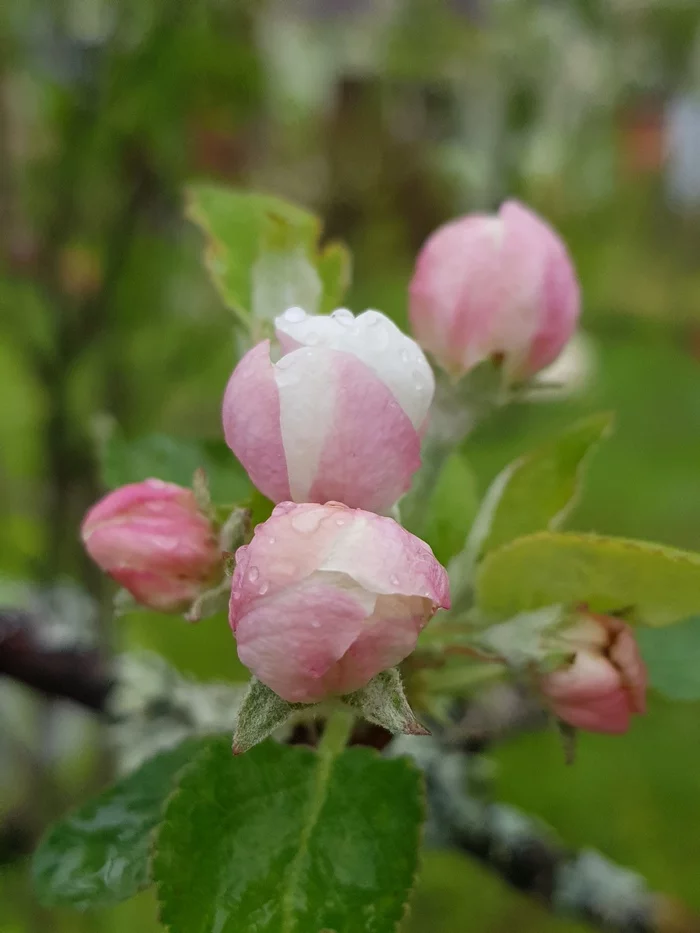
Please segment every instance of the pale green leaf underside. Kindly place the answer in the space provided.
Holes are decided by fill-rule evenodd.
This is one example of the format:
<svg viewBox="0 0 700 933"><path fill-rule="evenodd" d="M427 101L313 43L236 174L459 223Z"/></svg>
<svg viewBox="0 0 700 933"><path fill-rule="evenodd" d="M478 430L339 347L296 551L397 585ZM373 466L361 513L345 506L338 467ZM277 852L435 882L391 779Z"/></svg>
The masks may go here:
<svg viewBox="0 0 700 933"><path fill-rule="evenodd" d="M700 555L643 542L590 535L543 532L520 538L488 554L479 568L476 581L477 602L484 613L503 618L553 604L586 604L593 612L624 613L628 619L653 626L661 626L676 622L700 611Z"/></svg>
<svg viewBox="0 0 700 933"><path fill-rule="evenodd" d="M172 933L303 933L325 930L346 933L383 933L396 930L413 884L423 806L420 775L407 760L383 760L369 749L349 748L332 762L322 781L318 781L319 756L309 749L267 742L238 757L232 757L229 742L220 742L205 751L185 775L178 791L168 803L157 843L154 865L163 922Z"/></svg>

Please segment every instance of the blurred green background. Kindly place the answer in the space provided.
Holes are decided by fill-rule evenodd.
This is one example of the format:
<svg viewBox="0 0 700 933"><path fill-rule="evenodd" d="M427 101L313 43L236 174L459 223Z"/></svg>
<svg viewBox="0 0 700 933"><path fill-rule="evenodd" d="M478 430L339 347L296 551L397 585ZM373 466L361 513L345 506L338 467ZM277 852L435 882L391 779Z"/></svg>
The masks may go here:
<svg viewBox="0 0 700 933"><path fill-rule="evenodd" d="M405 324L407 284L417 249L435 226L462 211L493 209L509 195L526 200L563 232L579 270L584 294L583 335L557 374L566 389L509 407L477 430L464 447L479 492L509 460L582 413L609 408L617 413L617 432L597 455L573 526L700 549L700 7L696 0L260 0L2 0L0 18L0 600L21 605L71 580L100 607L110 594L81 552L76 534L80 516L102 490L94 452L109 414L130 439L155 432L195 439L219 438L219 399L237 354L230 320L202 269L200 236L182 217L182 187L191 178L208 178L288 196L321 215L327 236L345 238L354 253L354 281L347 304L356 311L375 306ZM519 737L497 751L499 796L549 820L571 846L595 846L699 909L700 706L652 701L649 713L623 738L582 736L576 765L567 768L553 733ZM48 706L19 687L0 683L0 933L149 931L157 929L155 904L149 893L115 910L90 915L43 911L34 901L11 839L18 819L35 831L102 780L96 728L79 712ZM513 893L466 858L428 855L407 930L427 933L574 930ZM163 618L131 616L98 632L103 651L142 645L160 650L184 671L202 678L236 678L239 668L224 619L193 628ZM435 522L432 544L443 559L457 546L453 524Z"/></svg>

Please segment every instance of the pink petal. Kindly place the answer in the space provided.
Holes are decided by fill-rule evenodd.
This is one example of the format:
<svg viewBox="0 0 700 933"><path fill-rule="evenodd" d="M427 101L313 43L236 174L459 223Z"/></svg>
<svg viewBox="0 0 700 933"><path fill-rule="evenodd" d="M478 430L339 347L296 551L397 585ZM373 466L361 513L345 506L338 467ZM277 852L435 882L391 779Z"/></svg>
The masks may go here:
<svg viewBox="0 0 700 933"><path fill-rule="evenodd" d="M254 485L273 501L288 500L290 496L287 468L280 426L280 401L271 361L269 341L263 341L248 352L235 368L225 391L222 410L222 418L226 442L246 469Z"/></svg>
<svg viewBox="0 0 700 933"><path fill-rule="evenodd" d="M629 699L633 712L643 714L646 708L647 670L640 654L638 646L631 629L627 626L623 627L610 651L610 659L616 666L629 695Z"/></svg>
<svg viewBox="0 0 700 933"><path fill-rule="evenodd" d="M349 574L368 591L386 595L420 596L429 599L435 607L449 608L450 603L448 574L435 558L429 545L407 531L392 519L356 509L353 521L342 535L338 536L331 551L324 560L322 566L326 570L341 570Z"/></svg>
<svg viewBox="0 0 700 933"><path fill-rule="evenodd" d="M340 575L317 573L300 583L254 603L239 621L236 632L239 658L259 679L288 702L313 703L338 690L340 684L334 670L336 664L355 640L372 608L359 588L348 579L342 580Z"/></svg>
<svg viewBox="0 0 700 933"><path fill-rule="evenodd" d="M160 515L172 503L178 504L188 511L197 512L197 506L193 493L190 489L156 479L147 479L141 482L124 485L106 495L88 511L83 521L82 528L83 536L88 535L95 526L115 518L122 519L132 513Z"/></svg>
<svg viewBox="0 0 700 933"><path fill-rule="evenodd" d="M123 587L130 592L137 601L157 611L172 612L188 608L199 594L203 586L195 581L184 579L180 580L172 577L133 569L120 569L111 572L111 576Z"/></svg>
<svg viewBox="0 0 700 933"><path fill-rule="evenodd" d="M342 693L348 693L359 689L365 685L377 674L400 663L414 650L419 633L433 614L433 608L430 600L414 597L379 596L373 613L364 623L358 637L343 656L335 670L337 678L336 691Z"/></svg>
<svg viewBox="0 0 700 933"><path fill-rule="evenodd" d="M408 417L385 384L364 364L351 355L335 351L323 351L332 355L335 387L335 407L332 426L327 434L309 496L311 500L321 502L334 500L343 502L349 506L380 512L388 510L410 486L413 475L420 465L420 438Z"/></svg>

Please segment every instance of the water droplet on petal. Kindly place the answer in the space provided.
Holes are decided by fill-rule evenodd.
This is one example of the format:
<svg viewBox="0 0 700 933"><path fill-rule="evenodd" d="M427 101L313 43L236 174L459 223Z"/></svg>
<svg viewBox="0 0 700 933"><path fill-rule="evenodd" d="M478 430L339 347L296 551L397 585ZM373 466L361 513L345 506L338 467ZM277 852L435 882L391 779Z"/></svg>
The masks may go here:
<svg viewBox="0 0 700 933"><path fill-rule="evenodd" d="M392 586L398 586L400 582L399 577L395 574L390 577L390 582Z"/></svg>
<svg viewBox="0 0 700 933"><path fill-rule="evenodd" d="M306 318L306 312L302 309L298 307L293 307L286 310L283 315L283 318L290 323L296 323L300 322Z"/></svg>
<svg viewBox="0 0 700 933"><path fill-rule="evenodd" d="M270 536L268 539L268 543L271 545L273 545L274 544L276 540L274 536Z"/></svg>
<svg viewBox="0 0 700 933"><path fill-rule="evenodd" d="M346 325L354 324L354 314L348 308L341 308L334 311L331 315L332 318L341 324Z"/></svg>
<svg viewBox="0 0 700 933"><path fill-rule="evenodd" d="M314 331L310 331L304 336L304 340L305 344L309 346L313 346L318 345L320 339L320 335Z"/></svg>
<svg viewBox="0 0 700 933"><path fill-rule="evenodd" d="M294 530L302 534L312 534L317 530L322 520L323 514L320 509L314 509L310 511L301 511L293 515L291 519L291 525Z"/></svg>
<svg viewBox="0 0 700 933"><path fill-rule="evenodd" d="M341 517L335 519L335 524L340 527L344 525L347 521L343 518L339 518Z"/></svg>
<svg viewBox="0 0 700 933"><path fill-rule="evenodd" d="M409 363L411 359L411 354L408 349L403 349L400 354L401 361L405 363Z"/></svg>
<svg viewBox="0 0 700 933"><path fill-rule="evenodd" d="M312 619L311 626L314 628L318 628L322 625L321 624L319 620L314 619L313 621Z"/></svg>
<svg viewBox="0 0 700 933"><path fill-rule="evenodd" d="M258 580L259 576L259 571L257 567L253 566L249 570L247 575L250 582L254 583Z"/></svg>
<svg viewBox="0 0 700 933"><path fill-rule="evenodd" d="M240 600L240 592L236 591L235 590L232 594L232 598L235 602L236 601Z"/></svg>
<svg viewBox="0 0 700 933"><path fill-rule="evenodd" d="M365 318L367 326L374 327L382 321L382 317L378 312L369 310L371 311L366 312L366 316Z"/></svg>
<svg viewBox="0 0 700 933"><path fill-rule="evenodd" d="M291 354L288 354L280 358L280 359L276 364L277 369L282 370L288 369L292 365L294 361Z"/></svg>
<svg viewBox="0 0 700 933"><path fill-rule="evenodd" d="M269 583L265 582L263 583L262 583L258 591L259 595L263 595L268 592L269 588Z"/></svg>

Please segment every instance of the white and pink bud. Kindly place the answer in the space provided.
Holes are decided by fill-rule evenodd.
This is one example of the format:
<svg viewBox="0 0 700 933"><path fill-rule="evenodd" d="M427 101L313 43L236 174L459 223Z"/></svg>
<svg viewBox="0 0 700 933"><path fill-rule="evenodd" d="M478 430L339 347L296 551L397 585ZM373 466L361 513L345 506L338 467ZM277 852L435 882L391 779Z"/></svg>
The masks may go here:
<svg viewBox="0 0 700 933"><path fill-rule="evenodd" d="M268 521L256 527L252 541L237 551L230 606L230 623L236 638L240 660L267 686L288 702L314 703L329 696L348 694L363 688L375 675L398 664L414 650L418 635L439 607L449 608L449 587L446 573L428 546L391 519L333 502L324 505L284 503L277 506Z"/></svg>
<svg viewBox="0 0 700 933"><path fill-rule="evenodd" d="M162 612L177 612L187 610L196 598L223 577L223 562L216 532L209 519L199 509L192 490L154 478L121 487L108 494L88 511L81 526L81 536L89 556L141 604Z"/></svg>
<svg viewBox="0 0 700 933"><path fill-rule="evenodd" d="M517 201L504 202L497 215L471 214L443 225L430 236L420 252L410 287L410 321L416 339L451 376L460 377L487 359L502 361L507 382L517 382L528 378L554 361L574 332L580 311L580 293L576 274L563 241L545 221Z"/></svg>
<svg viewBox="0 0 700 933"><path fill-rule="evenodd" d="M367 311L356 317L343 308L328 316L310 316L294 307L276 320L276 330L283 354L277 363L271 361L269 342L263 342L249 351L235 368L225 392L222 415L226 442L246 469L255 485L272 501L321 502L339 500L352 507L385 513L406 492L420 463L421 436L435 389L432 371L421 349L378 311Z"/></svg>
<svg viewBox="0 0 700 933"><path fill-rule="evenodd" d="M606 616L586 614L577 618L576 622L557 636L557 647L571 656L566 666L541 678L540 689L552 710L561 720L574 727L586 730L613 734L627 732L632 714L644 714L647 673L631 628L616 618Z"/></svg>

